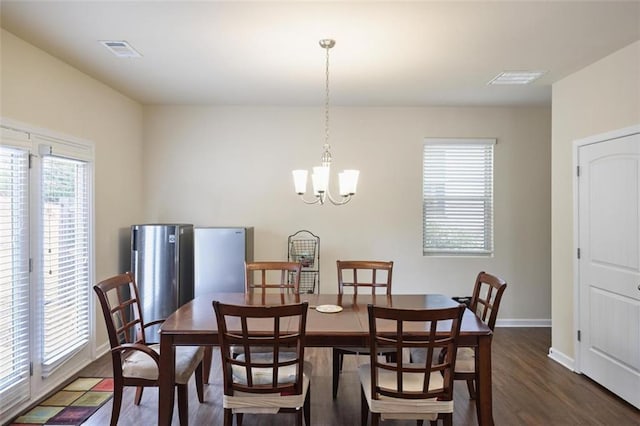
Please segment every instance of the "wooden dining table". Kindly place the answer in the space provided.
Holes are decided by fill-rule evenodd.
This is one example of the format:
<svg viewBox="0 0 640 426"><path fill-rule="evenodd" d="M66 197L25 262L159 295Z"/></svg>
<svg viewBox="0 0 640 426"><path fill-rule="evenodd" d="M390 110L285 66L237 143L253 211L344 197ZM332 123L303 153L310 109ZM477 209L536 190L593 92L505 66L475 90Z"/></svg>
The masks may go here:
<svg viewBox="0 0 640 426"><path fill-rule="evenodd" d="M412 309L440 308L456 306L457 302L446 296L434 294L408 295L376 295L282 294L208 293L199 296L181 307L165 320L160 329L160 362L158 425L171 425L174 403L175 345L204 345L211 346L219 344L217 325L212 305L213 300L236 305L272 305L305 302L309 303L306 330L306 347L365 347L369 345L369 338L367 304ZM467 309L462 322L459 342L460 346L474 346L478 348L477 366L477 395L476 403L479 426L493 425L491 369L491 353L492 331L473 312ZM324 305L335 305L343 308L338 313L321 313L314 308Z"/></svg>

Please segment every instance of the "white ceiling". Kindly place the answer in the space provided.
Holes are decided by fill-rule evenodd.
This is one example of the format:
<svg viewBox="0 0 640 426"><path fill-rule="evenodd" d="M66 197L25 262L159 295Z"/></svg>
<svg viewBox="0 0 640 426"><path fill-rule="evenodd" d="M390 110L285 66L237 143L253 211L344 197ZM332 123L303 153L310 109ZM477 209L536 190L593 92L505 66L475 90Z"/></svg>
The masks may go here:
<svg viewBox="0 0 640 426"><path fill-rule="evenodd" d="M330 54L331 104L361 106L486 105L550 105L551 84L640 38L640 1L619 2L615 1L508 1L330 2L294 1L290 2L200 1L1 1L1 27L144 104L279 105L321 105L324 100L324 52L317 43L321 38L334 38L337 42ZM503 70L545 70L546 74L530 86L487 86L487 82ZM98 40L126 40L144 56L136 59L116 59Z"/></svg>

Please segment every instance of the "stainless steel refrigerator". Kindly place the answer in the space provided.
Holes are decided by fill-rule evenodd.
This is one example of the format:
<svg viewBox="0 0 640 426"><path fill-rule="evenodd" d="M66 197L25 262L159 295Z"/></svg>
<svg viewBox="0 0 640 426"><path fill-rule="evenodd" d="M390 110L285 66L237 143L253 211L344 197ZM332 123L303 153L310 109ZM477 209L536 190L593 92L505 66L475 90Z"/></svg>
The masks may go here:
<svg viewBox="0 0 640 426"><path fill-rule="evenodd" d="M253 261L253 227L195 227L194 232L194 289L196 297L200 295L212 292L244 292L245 261Z"/></svg>
<svg viewBox="0 0 640 426"><path fill-rule="evenodd" d="M166 318L180 306L193 299L194 293L193 266L193 245L194 227L190 224L142 224L131 226L131 268L140 292L140 296L142 304L142 314L145 322ZM158 326L148 327L145 336L149 342L158 342Z"/></svg>

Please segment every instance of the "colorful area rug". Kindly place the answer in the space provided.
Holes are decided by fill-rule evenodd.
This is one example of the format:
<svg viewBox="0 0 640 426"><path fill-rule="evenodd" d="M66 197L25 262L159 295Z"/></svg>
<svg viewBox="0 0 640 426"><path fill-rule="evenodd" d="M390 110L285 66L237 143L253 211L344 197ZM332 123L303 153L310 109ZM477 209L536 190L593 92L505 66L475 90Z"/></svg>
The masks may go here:
<svg viewBox="0 0 640 426"><path fill-rule="evenodd" d="M62 425L71 426L80 425L111 398L113 394L113 378L78 378L73 382L21 416L15 419L11 426L42 425Z"/></svg>

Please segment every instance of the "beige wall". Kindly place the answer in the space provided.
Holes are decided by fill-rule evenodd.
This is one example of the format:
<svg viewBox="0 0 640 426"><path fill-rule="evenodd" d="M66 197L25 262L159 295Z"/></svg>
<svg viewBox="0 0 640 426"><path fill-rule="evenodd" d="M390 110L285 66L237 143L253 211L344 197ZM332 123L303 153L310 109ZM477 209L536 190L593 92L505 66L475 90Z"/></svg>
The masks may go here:
<svg viewBox="0 0 640 426"><path fill-rule="evenodd" d="M185 221L200 225L253 225L256 229L256 258L286 258L286 236L300 229L309 229L321 236L322 292L335 292L335 259L340 258L375 258L396 260L395 280L398 292L434 291L454 295L467 295L477 272L482 269L501 275L510 282L500 318L544 320L550 319L550 150L551 114L549 108L333 108L330 116L335 171L352 166L361 169L359 193L347 207L302 205L293 192L290 169L316 165L321 151L324 113L318 108L144 107L3 30L1 72L2 117L95 142L96 254L96 279L100 279L126 268L127 231L132 223L159 221ZM421 255L421 163L422 141L426 137L497 137L495 184L496 257L490 258L428 258ZM105 342L102 320L98 318L98 345Z"/></svg>
<svg viewBox="0 0 640 426"><path fill-rule="evenodd" d="M456 295L469 295L477 272L484 269L502 276L510 283L500 313L500 319L550 320L550 108L331 108L331 143L333 147L334 173L345 168L359 168L361 172L358 193L348 206L306 206L294 195L291 171L296 168L309 168L319 162L323 139L323 112L320 108L145 106L145 194L146 218L152 221L181 221L203 226L255 226L255 258L262 260L286 259L287 236L301 229L309 229L321 237L321 291L336 292L335 259L394 259L394 288L399 293L434 292ZM422 256L421 194L422 142L425 137L495 137L495 258L431 258Z"/></svg>
<svg viewBox="0 0 640 426"><path fill-rule="evenodd" d="M553 91L552 174L552 347L569 358L574 359L575 326L574 321L574 278L573 264L574 260L573 233L573 142L578 139L634 125L640 124L640 41L629 46L554 84Z"/></svg>
<svg viewBox="0 0 640 426"><path fill-rule="evenodd" d="M142 220L142 106L137 103L3 30L1 36L1 117L29 125L91 141L95 144L95 256L96 262L95 275L98 280L128 268L121 259L124 234L131 224ZM103 320L100 313L96 318L98 345L107 341Z"/></svg>

